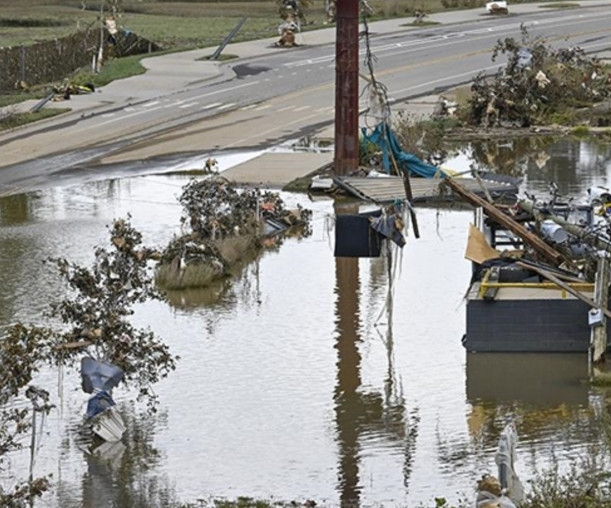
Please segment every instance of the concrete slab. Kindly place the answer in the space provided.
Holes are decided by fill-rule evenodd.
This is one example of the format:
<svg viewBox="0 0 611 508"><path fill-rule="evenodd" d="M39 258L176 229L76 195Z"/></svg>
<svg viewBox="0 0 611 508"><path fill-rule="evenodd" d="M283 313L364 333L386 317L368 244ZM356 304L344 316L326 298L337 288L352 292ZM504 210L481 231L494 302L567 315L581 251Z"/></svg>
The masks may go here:
<svg viewBox="0 0 611 508"><path fill-rule="evenodd" d="M266 153L222 172L222 175L228 179L244 185L257 185L268 187L281 188L296 179L304 177L314 172L323 166L333 161L333 153Z"/></svg>

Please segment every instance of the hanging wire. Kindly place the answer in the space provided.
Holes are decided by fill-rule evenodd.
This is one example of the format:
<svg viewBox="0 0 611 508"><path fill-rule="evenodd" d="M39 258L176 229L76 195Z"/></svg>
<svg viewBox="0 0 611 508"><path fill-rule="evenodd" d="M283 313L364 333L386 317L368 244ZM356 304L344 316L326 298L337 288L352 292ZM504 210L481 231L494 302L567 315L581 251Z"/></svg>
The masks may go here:
<svg viewBox="0 0 611 508"><path fill-rule="evenodd" d="M364 116L365 123L367 127L371 128L369 120L372 116L376 122L374 126L382 122L387 124L390 120L391 112L388 97L388 92L387 87L376 79L374 71L374 63L377 59L371 50L367 18L363 15L363 23L364 27L363 34L365 42L366 53L364 62L368 70L368 76L362 75L360 76L368 82L362 91L361 96L366 95L368 102L368 109Z"/></svg>

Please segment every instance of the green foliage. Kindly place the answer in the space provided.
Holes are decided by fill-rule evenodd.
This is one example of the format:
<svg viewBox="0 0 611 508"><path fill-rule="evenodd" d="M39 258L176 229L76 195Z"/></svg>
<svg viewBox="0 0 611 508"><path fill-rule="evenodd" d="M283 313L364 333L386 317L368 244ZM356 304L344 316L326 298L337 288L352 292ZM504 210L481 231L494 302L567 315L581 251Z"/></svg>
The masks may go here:
<svg viewBox="0 0 611 508"><path fill-rule="evenodd" d="M611 508L611 473L607 472L608 467L602 458L603 454L598 451L594 451L585 455L580 464L573 463L568 473L562 474L557 467L553 467L539 474L533 479L529 481L531 487L525 501L520 507L525 508Z"/></svg>
<svg viewBox="0 0 611 508"><path fill-rule="evenodd" d="M6 404L9 399L18 395L19 391L31 382L33 374L38 371L41 362L45 360L51 353L49 341L50 331L36 327L28 328L21 324L16 324L8 329L0 342L0 405Z"/></svg>
<svg viewBox="0 0 611 508"><path fill-rule="evenodd" d="M112 59L107 61L102 68L99 73L95 73L88 68L82 69L73 75L69 81L76 85L85 85L92 83L97 87L103 86L113 81L136 75L145 73L146 69L141 65L140 61L144 55L134 55L126 57Z"/></svg>
<svg viewBox="0 0 611 508"><path fill-rule="evenodd" d="M115 220L110 231L112 250L96 248L94 264L88 268L70 262L62 258L50 260L57 268L71 290L70 296L51 304L48 317L59 320L62 325L59 329L43 329L16 324L7 331L6 338L0 344L1 357L13 358L13 362L22 362L16 366L23 373L18 383L22 387L42 363L55 364L74 364L85 352L115 364L125 371L125 381L138 387L140 397L148 398L150 407L154 408L155 397L150 386L174 371L176 358L171 355L168 347L148 329L135 329L129 320L134 305L160 296L154 288L147 264L150 259L158 258L158 253L141 245L141 234L132 227L128 219Z"/></svg>
<svg viewBox="0 0 611 508"><path fill-rule="evenodd" d="M31 112L21 113L11 113L9 112L0 117L0 131L3 130L15 128L24 125L47 118L51 118L68 111L70 109L62 108L48 108L46 109L42 109L35 113Z"/></svg>
<svg viewBox="0 0 611 508"><path fill-rule="evenodd" d="M93 350L98 358L103 358L123 369L126 382L136 384L141 397L147 397L152 405L155 398L150 386L174 371L176 358L171 355L167 346L149 330L135 329L127 318L133 313L133 305L161 297L154 288L147 262L159 256L157 252L142 246L141 234L132 227L128 219L115 220L110 231L112 250L97 248L95 252L95 263L88 269L61 258L52 260L73 291L72 295L51 305L50 316L60 319L67 329L53 334L56 352L50 359L57 363L73 360L82 354L80 348L70 348L71 344L85 339L89 350Z"/></svg>
<svg viewBox="0 0 611 508"><path fill-rule="evenodd" d="M435 159L445 158L447 151L445 143L445 136L451 130L460 126L461 122L459 119L451 117L432 118L427 120L418 120L402 113L399 113L393 127L403 150L413 154L426 161L431 161Z"/></svg>
<svg viewBox="0 0 611 508"><path fill-rule="evenodd" d="M584 125L581 125L576 127L572 130L572 134L579 137L585 137L589 135L590 134L590 130L588 126Z"/></svg>
<svg viewBox="0 0 611 508"><path fill-rule="evenodd" d="M378 149L376 145L368 140L362 139L359 145L359 164L362 166L369 166L373 165L378 162L379 156Z"/></svg>
<svg viewBox="0 0 611 508"><path fill-rule="evenodd" d="M487 3L483 0L441 0L443 7L447 9L470 8L474 8L483 7Z"/></svg>
<svg viewBox="0 0 611 508"><path fill-rule="evenodd" d="M34 500L48 490L50 486L49 480L46 478L39 478L28 482L23 482L14 486L10 492L4 492L0 486L0 505L4 508L30 508L33 506Z"/></svg>
<svg viewBox="0 0 611 508"><path fill-rule="evenodd" d="M34 327L29 329L22 325L18 324L9 329L0 340L0 470L1 472L8 454L22 447L22 436L30 430L31 409L10 407L9 402L20 394L25 387L32 381L32 377L49 353L48 334L46 330ZM0 485L0 507L24 508L30 506L34 498L39 496L49 488L48 478L39 478L17 484L10 490L5 492ZM51 407L46 404L39 407L34 406L35 410L48 412Z"/></svg>

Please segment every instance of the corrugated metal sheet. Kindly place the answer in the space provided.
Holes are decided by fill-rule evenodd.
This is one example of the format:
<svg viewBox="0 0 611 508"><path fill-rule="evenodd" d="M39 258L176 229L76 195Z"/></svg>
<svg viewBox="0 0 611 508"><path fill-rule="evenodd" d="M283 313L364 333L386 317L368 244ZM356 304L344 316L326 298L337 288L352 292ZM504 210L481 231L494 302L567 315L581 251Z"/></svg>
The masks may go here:
<svg viewBox="0 0 611 508"><path fill-rule="evenodd" d="M402 177L392 176L375 178L344 176L334 178L336 184L351 194L361 199L378 203L392 202L396 199L405 200L405 192ZM454 199L451 190L439 188L443 178L409 178L414 202L445 201ZM481 179L482 183L491 195L496 198L502 195L515 195L518 189L514 184ZM473 193L484 195L484 191L476 179L466 178L461 178L460 183Z"/></svg>

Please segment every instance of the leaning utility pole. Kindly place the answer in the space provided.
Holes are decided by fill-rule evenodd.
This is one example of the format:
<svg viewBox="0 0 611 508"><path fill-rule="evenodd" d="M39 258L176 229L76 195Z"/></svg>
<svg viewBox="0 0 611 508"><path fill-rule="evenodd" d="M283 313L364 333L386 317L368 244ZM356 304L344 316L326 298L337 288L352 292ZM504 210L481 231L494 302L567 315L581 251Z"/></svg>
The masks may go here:
<svg viewBox="0 0 611 508"><path fill-rule="evenodd" d="M359 154L358 113L358 77L359 63L358 59L359 41L358 22L359 0L338 0L337 4L336 27L336 73L335 96L335 144L334 165L335 175L345 175L358 169Z"/></svg>

